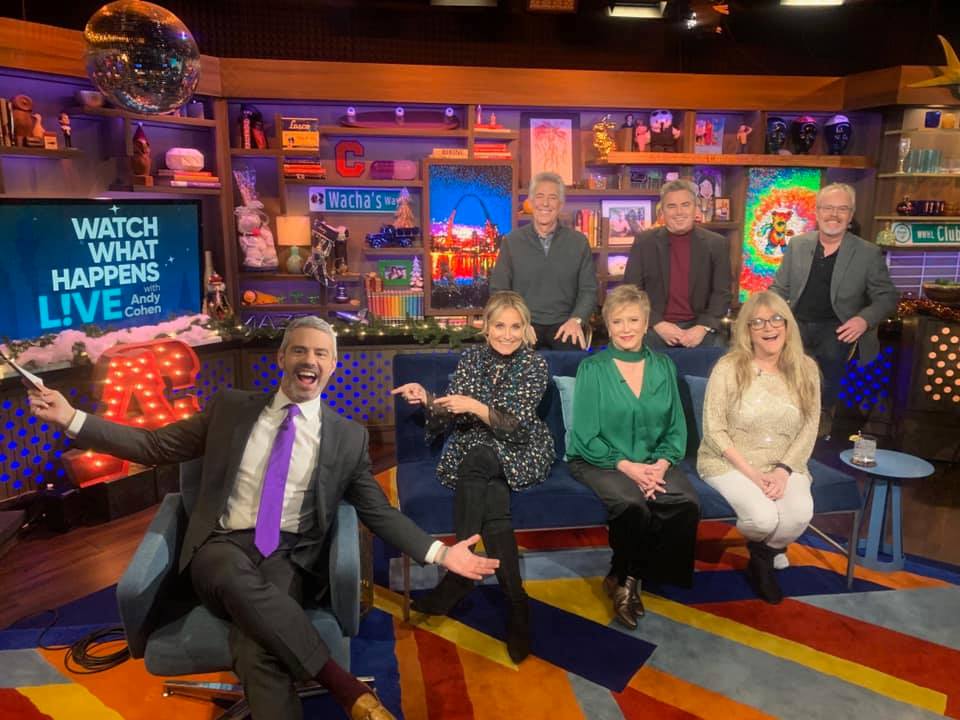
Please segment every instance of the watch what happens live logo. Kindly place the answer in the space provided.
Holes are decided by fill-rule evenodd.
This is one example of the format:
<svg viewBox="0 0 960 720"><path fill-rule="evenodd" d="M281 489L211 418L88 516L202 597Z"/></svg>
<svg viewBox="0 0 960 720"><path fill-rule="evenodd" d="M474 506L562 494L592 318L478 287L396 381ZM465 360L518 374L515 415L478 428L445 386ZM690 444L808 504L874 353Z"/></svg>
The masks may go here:
<svg viewBox="0 0 960 720"><path fill-rule="evenodd" d="M104 215L94 211L86 215L69 217L70 232L84 248L80 253L84 263L50 268L49 292L37 295L40 326L45 331L64 329L73 325L100 324L159 315L163 312L161 280L162 263L172 263L174 258L160 258L162 225L158 215L145 214L126 217L117 214L120 208L115 205L109 209L113 214Z"/></svg>

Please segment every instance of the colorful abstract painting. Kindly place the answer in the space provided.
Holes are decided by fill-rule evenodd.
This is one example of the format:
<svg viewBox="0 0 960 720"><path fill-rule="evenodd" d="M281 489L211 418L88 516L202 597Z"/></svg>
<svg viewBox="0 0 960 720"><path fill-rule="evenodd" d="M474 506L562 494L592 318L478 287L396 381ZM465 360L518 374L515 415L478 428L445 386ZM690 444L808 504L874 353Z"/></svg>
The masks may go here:
<svg viewBox="0 0 960 720"><path fill-rule="evenodd" d="M781 262L784 251L791 237L815 229L815 198L821 184L821 170L809 168L751 168L748 172L748 184L744 217L743 259L739 285L739 296L741 303L754 293L762 291L769 287Z"/></svg>

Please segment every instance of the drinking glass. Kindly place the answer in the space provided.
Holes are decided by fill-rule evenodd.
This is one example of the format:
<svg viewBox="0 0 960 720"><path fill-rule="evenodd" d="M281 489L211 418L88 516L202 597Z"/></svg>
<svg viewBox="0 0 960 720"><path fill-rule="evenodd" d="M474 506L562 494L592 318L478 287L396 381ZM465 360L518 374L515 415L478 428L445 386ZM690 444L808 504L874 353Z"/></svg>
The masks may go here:
<svg viewBox="0 0 960 720"><path fill-rule="evenodd" d="M898 148L898 163L897 172L901 174L905 172L904 167L904 162L911 148L911 139L908 137L900 137Z"/></svg>
<svg viewBox="0 0 960 720"><path fill-rule="evenodd" d="M871 467L876 465L876 457L877 441L875 436L864 434L859 434L855 439L851 463L865 467Z"/></svg>

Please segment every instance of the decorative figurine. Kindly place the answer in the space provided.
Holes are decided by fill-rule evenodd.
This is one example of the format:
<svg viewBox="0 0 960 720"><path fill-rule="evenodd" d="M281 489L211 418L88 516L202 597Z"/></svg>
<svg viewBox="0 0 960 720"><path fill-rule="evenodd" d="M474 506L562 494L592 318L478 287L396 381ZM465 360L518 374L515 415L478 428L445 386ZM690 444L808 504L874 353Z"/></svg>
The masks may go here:
<svg viewBox="0 0 960 720"><path fill-rule="evenodd" d="M914 214L914 207L912 202L909 197L905 195L902 201L896 205L896 214L904 216L909 216Z"/></svg>
<svg viewBox="0 0 960 720"><path fill-rule="evenodd" d="M828 149L828 154L833 155L839 155L844 153L852 137L852 126L848 117L842 114L836 114L828 119L824 125L824 131Z"/></svg>
<svg viewBox="0 0 960 720"><path fill-rule="evenodd" d="M791 133L795 149L798 154L808 154L812 148L816 139L817 133L817 127L815 119L807 114L794 120L791 125Z"/></svg>
<svg viewBox="0 0 960 720"><path fill-rule="evenodd" d="M648 150L651 140L651 133L647 124L641 121L637 124L634 136L636 151L645 152Z"/></svg>
<svg viewBox="0 0 960 720"><path fill-rule="evenodd" d="M153 179L151 175L151 169L152 161L150 153L150 144L143 127L142 123L138 123L132 139L132 155L130 159L130 164L134 184L149 187L153 186Z"/></svg>
<svg viewBox="0 0 960 720"><path fill-rule="evenodd" d="M26 145L33 147L44 147L44 142L45 130L42 123L42 115L36 112L31 114L32 124L30 135L26 140Z"/></svg>
<svg viewBox="0 0 960 720"><path fill-rule="evenodd" d="M337 239L341 230L326 223L321 217L314 217L311 223L311 241L312 249L311 254L304 266L303 272L327 288L331 282L328 261L333 254Z"/></svg>
<svg viewBox="0 0 960 720"><path fill-rule="evenodd" d="M677 142L681 134L681 130L673 126L673 117L672 112L665 110L658 110L650 114L651 132L651 151L656 152L677 152Z"/></svg>
<svg viewBox="0 0 960 720"><path fill-rule="evenodd" d="M226 293L226 285L222 277L214 271L208 279L206 287L205 306L206 314L211 317L221 321L230 316L232 312Z"/></svg>
<svg viewBox="0 0 960 720"><path fill-rule="evenodd" d="M891 228L891 224L888 220L885 224L884 228L879 231L875 241L877 245L884 246L892 246L896 244L896 237Z"/></svg>
<svg viewBox="0 0 960 720"><path fill-rule="evenodd" d="M417 224L410 206L410 194L407 188L402 188L400 192L397 207L395 214L394 225L397 228L415 228Z"/></svg>
<svg viewBox="0 0 960 720"><path fill-rule="evenodd" d="M784 147L787 127L785 122L782 118L775 116L769 116L767 120L766 151L769 154L779 154Z"/></svg>
<svg viewBox="0 0 960 720"><path fill-rule="evenodd" d="M65 148L72 148L72 131L70 123L70 118L66 112L60 112L58 118L59 125L63 135L64 145Z"/></svg>
<svg viewBox="0 0 960 720"><path fill-rule="evenodd" d="M345 284L341 283L336 283L335 290L334 301L338 303L348 303L350 299Z"/></svg>
<svg viewBox="0 0 960 720"><path fill-rule="evenodd" d="M288 274L299 275L302 271L304 259L300 256L298 246L295 245L290 247L290 253L286 262L286 269Z"/></svg>
<svg viewBox="0 0 960 720"><path fill-rule="evenodd" d="M595 123L592 128L593 136L593 146L597 152L597 159L601 161L606 161L610 152L616 150L616 143L612 136L612 132L616 129L616 125L612 120L610 115L606 114Z"/></svg>
<svg viewBox="0 0 960 720"><path fill-rule="evenodd" d="M624 116L624 121L617 132L617 141L622 151L629 152L634 150L635 117L633 113L629 113Z"/></svg>
<svg viewBox="0 0 960 720"><path fill-rule="evenodd" d="M33 125L33 103L32 98L26 95L18 94L12 98L11 103L12 104L13 130L16 146L25 146L27 138L31 136L31 132Z"/></svg>
<svg viewBox="0 0 960 720"><path fill-rule="evenodd" d="M419 256L414 256L412 264L410 284L411 289L423 289L423 284L424 284L422 272L422 265Z"/></svg>
<svg viewBox="0 0 960 720"><path fill-rule="evenodd" d="M272 232L269 227L269 218L262 209L262 203L257 201L253 204L235 208L235 214L237 218L238 240L243 252L243 266L244 270L263 271L276 271L279 265L279 261Z"/></svg>
<svg viewBox="0 0 960 720"><path fill-rule="evenodd" d="M267 142L263 124L263 118L261 113L256 106L248 104L242 104L241 109L239 123L240 123L240 146L244 149L267 149Z"/></svg>
<svg viewBox="0 0 960 720"><path fill-rule="evenodd" d="M753 132L753 128L745 123L739 125L736 133L736 137L738 145L738 153L741 154L746 153L747 149L749 135Z"/></svg>

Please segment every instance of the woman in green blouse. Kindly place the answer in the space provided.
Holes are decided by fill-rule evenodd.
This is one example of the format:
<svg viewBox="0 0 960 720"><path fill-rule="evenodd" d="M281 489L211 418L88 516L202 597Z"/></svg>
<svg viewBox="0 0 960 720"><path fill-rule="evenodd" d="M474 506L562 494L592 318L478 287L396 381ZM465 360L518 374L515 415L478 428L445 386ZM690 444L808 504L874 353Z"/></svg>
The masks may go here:
<svg viewBox="0 0 960 720"><path fill-rule="evenodd" d="M616 620L633 630L644 613L640 593L642 580L655 580L690 586L692 580L696 531L699 518L699 500L689 480L676 465L685 454L687 438L686 425L678 391L675 366L668 357L642 347L650 312L649 297L634 285L622 285L607 295L602 314L611 340L607 349L581 362L576 377L572 431L568 436L567 455L573 476L594 491L609 511L609 537L613 554L610 573L604 581L604 588L611 597Z"/></svg>

